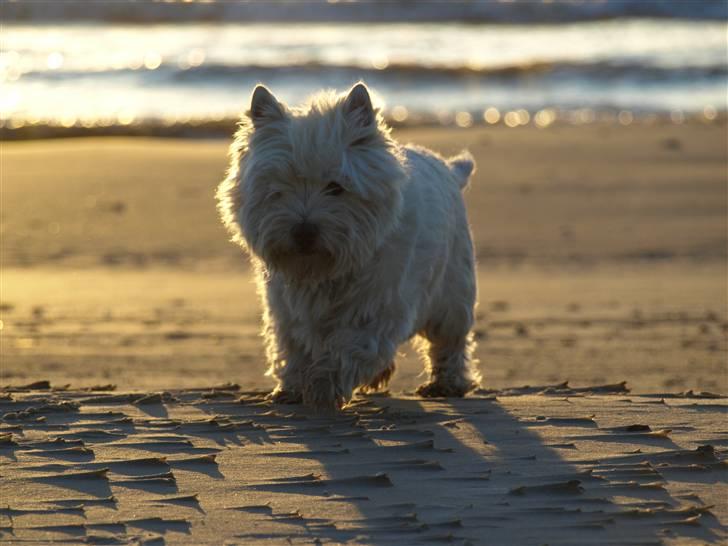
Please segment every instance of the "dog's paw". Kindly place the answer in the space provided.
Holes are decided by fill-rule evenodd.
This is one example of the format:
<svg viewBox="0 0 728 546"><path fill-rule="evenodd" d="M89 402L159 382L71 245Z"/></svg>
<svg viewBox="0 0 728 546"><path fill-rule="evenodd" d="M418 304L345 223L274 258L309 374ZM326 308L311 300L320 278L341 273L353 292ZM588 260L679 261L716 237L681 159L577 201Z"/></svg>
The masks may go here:
<svg viewBox="0 0 728 546"><path fill-rule="evenodd" d="M322 372L311 375L305 382L302 396L304 404L320 411L335 411L341 409L346 401L338 384L337 374L330 372Z"/></svg>
<svg viewBox="0 0 728 546"><path fill-rule="evenodd" d="M359 388L359 392L367 394L379 391L387 386L395 370L395 363L391 362L388 367L383 370L372 379L369 383L364 385Z"/></svg>
<svg viewBox="0 0 728 546"><path fill-rule="evenodd" d="M269 394L267 398L274 403L279 404L301 404L303 401L303 395L299 392L283 389L277 389Z"/></svg>
<svg viewBox="0 0 728 546"><path fill-rule="evenodd" d="M478 386L475 382L464 380L460 382L454 382L439 380L434 380L418 387L416 393L423 397L429 398L462 397L470 391Z"/></svg>

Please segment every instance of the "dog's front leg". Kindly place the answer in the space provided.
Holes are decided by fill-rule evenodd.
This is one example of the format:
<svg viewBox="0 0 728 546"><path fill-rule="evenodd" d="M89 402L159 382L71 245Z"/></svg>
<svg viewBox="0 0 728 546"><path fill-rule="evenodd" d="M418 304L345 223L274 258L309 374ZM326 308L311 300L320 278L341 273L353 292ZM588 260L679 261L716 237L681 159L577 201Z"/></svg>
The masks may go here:
<svg viewBox="0 0 728 546"><path fill-rule="evenodd" d="M378 333L364 329L341 329L327 338L326 348L314 362L304 375L303 399L305 404L322 409L339 409L350 400L355 389L369 382L384 370L390 366L396 352L396 344L388 340Z"/></svg>
<svg viewBox="0 0 728 546"><path fill-rule="evenodd" d="M269 355L270 367L267 375L273 376L277 380L277 384L270 397L275 403L292 404L300 404L303 400L303 379L313 360L310 354L301 344L290 338L283 336L278 336L274 342L274 346L269 348Z"/></svg>
<svg viewBox="0 0 728 546"><path fill-rule="evenodd" d="M298 404L302 402L303 398L303 376L306 370L310 365L311 359L304 354L300 353L294 353L289 355L285 363L281 366L277 368L273 374L279 383L271 394L271 398L275 403L290 404Z"/></svg>
<svg viewBox="0 0 728 546"><path fill-rule="evenodd" d="M308 369L303 379L302 397L304 404L320 410L333 410L340 409L346 401L344 390L341 383L340 362L336 355L330 352L325 352L318 357Z"/></svg>

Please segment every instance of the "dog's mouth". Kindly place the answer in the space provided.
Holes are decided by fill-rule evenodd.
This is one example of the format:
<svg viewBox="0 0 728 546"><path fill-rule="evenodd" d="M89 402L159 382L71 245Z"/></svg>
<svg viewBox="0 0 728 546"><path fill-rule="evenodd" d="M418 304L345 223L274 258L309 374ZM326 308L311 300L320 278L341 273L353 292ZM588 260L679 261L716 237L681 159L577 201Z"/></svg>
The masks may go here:
<svg viewBox="0 0 728 546"><path fill-rule="evenodd" d="M287 277L293 280L317 280L328 278L336 267L336 259L329 251L319 248L309 248L311 249L282 250L276 251L270 254L265 261L273 269L279 271Z"/></svg>
<svg viewBox="0 0 728 546"><path fill-rule="evenodd" d="M301 256L313 256L320 252L316 248L310 247L306 247L304 248L297 248L294 252Z"/></svg>

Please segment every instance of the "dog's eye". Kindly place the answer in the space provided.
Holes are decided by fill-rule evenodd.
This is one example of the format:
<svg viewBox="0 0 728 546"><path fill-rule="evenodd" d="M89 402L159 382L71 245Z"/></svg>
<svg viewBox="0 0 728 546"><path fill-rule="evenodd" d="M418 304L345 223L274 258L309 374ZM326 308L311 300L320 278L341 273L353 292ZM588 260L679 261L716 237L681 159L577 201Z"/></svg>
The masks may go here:
<svg viewBox="0 0 728 546"><path fill-rule="evenodd" d="M279 199L282 195L283 194L279 191L273 191L268 194L268 199L272 201Z"/></svg>
<svg viewBox="0 0 728 546"><path fill-rule="evenodd" d="M341 194L345 191L343 187L335 181L331 181L325 188L322 192L326 195L333 196L337 196Z"/></svg>

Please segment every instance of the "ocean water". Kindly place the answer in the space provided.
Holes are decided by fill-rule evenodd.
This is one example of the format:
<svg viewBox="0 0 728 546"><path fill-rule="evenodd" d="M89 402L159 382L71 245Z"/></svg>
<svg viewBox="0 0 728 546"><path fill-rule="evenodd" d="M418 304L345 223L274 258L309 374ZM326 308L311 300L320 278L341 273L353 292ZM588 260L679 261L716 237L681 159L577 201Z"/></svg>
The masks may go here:
<svg viewBox="0 0 728 546"><path fill-rule="evenodd" d="M557 11L543 11L541 4L519 2L440 5L434 2L412 22L402 22L404 7L365 21L334 20L330 6L314 2L320 21L292 22L266 4L204 3L193 8L223 10L191 19L184 10L166 11L168 4L146 3L122 13L111 9L119 3L88 3L86 11L76 12L73 4L54 3L55 9L33 10L35 4L19 3L4 21L0 37L0 120L5 126L41 123L91 126L100 121L131 124L147 120L178 121L231 119L247 108L253 85L263 81L284 102L296 104L320 88L344 89L362 79L375 90L379 104L398 121L423 119L450 120L465 112L467 119L480 120L487 109L538 111L542 109L671 113L724 112L728 93L728 27L722 2L616 2L557 2ZM253 7L266 16L267 22L244 22ZM469 8L469 21L463 22L463 5ZM433 22L439 5L443 22Z"/></svg>

